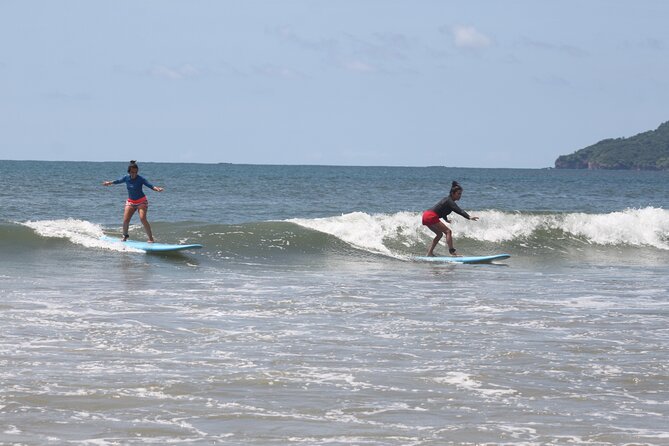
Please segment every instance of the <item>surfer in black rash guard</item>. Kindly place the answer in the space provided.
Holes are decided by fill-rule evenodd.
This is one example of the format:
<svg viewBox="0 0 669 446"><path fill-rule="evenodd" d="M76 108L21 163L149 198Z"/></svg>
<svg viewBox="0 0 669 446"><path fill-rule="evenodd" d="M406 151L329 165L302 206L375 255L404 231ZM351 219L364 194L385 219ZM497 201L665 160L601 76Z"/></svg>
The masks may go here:
<svg viewBox="0 0 669 446"><path fill-rule="evenodd" d="M442 217L446 222L450 222L447 217L450 213L454 212L469 220L477 221L480 218L470 215L459 207L455 202L461 198L463 189L458 182L453 181L449 195L445 197L434 206L423 213L422 218L422 224L426 226L436 234L428 250L427 256L434 257L434 250L443 235L446 235L446 240L450 253L453 257L458 255L453 245L452 235L452 231L445 223L440 220Z"/></svg>

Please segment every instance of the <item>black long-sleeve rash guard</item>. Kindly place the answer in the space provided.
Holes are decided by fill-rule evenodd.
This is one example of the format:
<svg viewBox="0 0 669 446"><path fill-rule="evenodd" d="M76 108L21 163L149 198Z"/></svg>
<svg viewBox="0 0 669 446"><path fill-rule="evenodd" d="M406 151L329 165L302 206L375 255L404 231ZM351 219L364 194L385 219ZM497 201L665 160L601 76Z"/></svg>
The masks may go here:
<svg viewBox="0 0 669 446"><path fill-rule="evenodd" d="M460 215L469 220L471 218L468 213L461 209L449 195L441 200L434 206L430 210L434 211L439 217L444 219L448 221L447 217L452 211Z"/></svg>

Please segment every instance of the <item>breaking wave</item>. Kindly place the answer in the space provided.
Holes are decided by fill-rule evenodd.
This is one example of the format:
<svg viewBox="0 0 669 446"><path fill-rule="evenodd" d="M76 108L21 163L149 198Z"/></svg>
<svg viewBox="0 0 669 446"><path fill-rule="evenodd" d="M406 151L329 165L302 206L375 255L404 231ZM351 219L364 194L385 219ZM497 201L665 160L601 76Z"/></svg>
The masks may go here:
<svg viewBox="0 0 669 446"><path fill-rule="evenodd" d="M568 213L560 214L543 214L513 213L490 210L474 213L480 217L480 221L467 221L456 215L452 220L451 226L455 239L503 245L508 244L530 247L544 247L557 240L579 244L649 247L669 251L669 211L657 208L627 209L627 210L605 214ZM426 240L433 236L430 230L420 224L420 214L405 212L373 215L357 212L334 217L311 219L294 219L290 221L307 228L329 234L358 248L382 254L393 255L400 244L410 249L417 245L424 245Z"/></svg>
<svg viewBox="0 0 669 446"><path fill-rule="evenodd" d="M420 213L404 212L389 214L373 214L355 212L326 218L298 218L281 221L268 221L232 225L191 222L172 223L164 222L151 222L158 241L174 243L203 243L205 251L224 257L270 257L287 254L296 255L338 252L347 255L353 252L404 258L423 253L433 234L420 221ZM480 221L467 221L455 215L451 224L457 248L480 252L509 252L519 255L550 251L568 251L585 247L609 247L669 251L669 210L649 207L602 214L570 213L530 213L487 210L473 213L480 217ZM121 245L100 240L103 235L120 235L120 227L107 228L85 220L62 219L0 224L0 244L21 246L25 248L62 241L88 248L121 251L133 251ZM144 234L141 225L131 226L131 237L143 240Z"/></svg>

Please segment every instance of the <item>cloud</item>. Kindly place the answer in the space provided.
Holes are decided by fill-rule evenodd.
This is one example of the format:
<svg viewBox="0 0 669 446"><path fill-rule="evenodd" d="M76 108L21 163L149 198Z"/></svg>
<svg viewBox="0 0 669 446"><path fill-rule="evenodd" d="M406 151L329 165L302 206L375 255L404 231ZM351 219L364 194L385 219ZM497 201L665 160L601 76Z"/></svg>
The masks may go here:
<svg viewBox="0 0 669 446"><path fill-rule="evenodd" d="M372 73L377 71L374 66L364 61L356 59L352 59L346 60L341 61L341 66L346 70L351 72L360 73Z"/></svg>
<svg viewBox="0 0 669 446"><path fill-rule="evenodd" d="M363 74L378 73L398 73L407 72L407 66L410 68L413 55L421 48L407 36L400 33L374 33L364 36L347 33L337 37L315 38L304 37L288 26L269 28L265 30L266 34L294 47L320 56L328 66L338 68L353 73Z"/></svg>
<svg viewBox="0 0 669 446"><path fill-rule="evenodd" d="M185 64L179 67L170 67L163 65L155 65L149 70L149 74L155 77L173 80L182 80L196 77L200 75L200 71L196 68L189 64Z"/></svg>
<svg viewBox="0 0 669 446"><path fill-rule="evenodd" d="M638 48L646 50L659 51L663 51L667 49L666 44L661 40L653 38L645 38L647 39L636 41L628 41L624 42L623 46L630 48Z"/></svg>
<svg viewBox="0 0 669 446"><path fill-rule="evenodd" d="M288 67L271 64L265 64L257 66L253 69L255 73L261 76L272 78L287 79L303 79L308 77L302 73L298 71Z"/></svg>
<svg viewBox="0 0 669 446"><path fill-rule="evenodd" d="M542 76L544 77L537 76L533 77L534 82L545 86L561 88L566 88L571 87L571 83L566 79L560 76L554 75L552 76Z"/></svg>
<svg viewBox="0 0 669 446"><path fill-rule="evenodd" d="M300 36L289 26L280 26L282 27L270 28L266 28L265 33L271 36L275 36L282 41L286 42L306 50L313 51L319 53L330 54L337 51L340 43L334 39L311 39Z"/></svg>
<svg viewBox="0 0 669 446"><path fill-rule="evenodd" d="M525 46L546 51L556 52L568 55L572 57L585 57L590 54L586 51L576 46L565 44L557 44L534 40L529 38L525 38L521 40Z"/></svg>
<svg viewBox="0 0 669 446"><path fill-rule="evenodd" d="M486 48L492 45L492 39L482 33L472 26L456 25L451 28L451 31L456 47L466 49L481 49Z"/></svg>
<svg viewBox="0 0 669 446"><path fill-rule="evenodd" d="M409 38L403 34L397 33L376 33L367 39L349 35L347 36L351 48L351 52L366 59L371 59L384 62L395 62L408 60L412 51L412 44Z"/></svg>

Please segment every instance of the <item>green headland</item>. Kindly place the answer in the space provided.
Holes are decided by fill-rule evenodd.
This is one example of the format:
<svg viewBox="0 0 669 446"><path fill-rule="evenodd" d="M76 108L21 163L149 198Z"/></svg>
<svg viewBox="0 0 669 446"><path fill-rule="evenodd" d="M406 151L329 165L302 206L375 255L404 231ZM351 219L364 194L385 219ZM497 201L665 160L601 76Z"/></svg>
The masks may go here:
<svg viewBox="0 0 669 446"><path fill-rule="evenodd" d="M665 122L655 130L644 132L628 138L606 139L568 155L561 155L555 162L555 168L570 169L655 170L669 170L669 122Z"/></svg>

